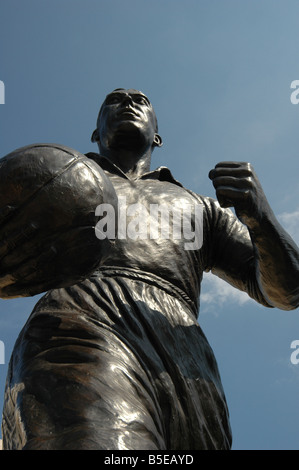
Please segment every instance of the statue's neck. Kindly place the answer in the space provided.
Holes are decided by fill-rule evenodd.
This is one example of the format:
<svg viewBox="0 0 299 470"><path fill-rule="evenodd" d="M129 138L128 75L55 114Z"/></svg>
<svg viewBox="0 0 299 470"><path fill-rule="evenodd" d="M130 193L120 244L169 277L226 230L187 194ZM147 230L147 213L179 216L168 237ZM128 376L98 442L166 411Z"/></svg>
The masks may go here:
<svg viewBox="0 0 299 470"><path fill-rule="evenodd" d="M150 171L151 159L151 152L140 155L135 152L126 151L120 150L122 151L117 151L101 152L101 154L122 170L126 175L133 177L137 177L149 171Z"/></svg>

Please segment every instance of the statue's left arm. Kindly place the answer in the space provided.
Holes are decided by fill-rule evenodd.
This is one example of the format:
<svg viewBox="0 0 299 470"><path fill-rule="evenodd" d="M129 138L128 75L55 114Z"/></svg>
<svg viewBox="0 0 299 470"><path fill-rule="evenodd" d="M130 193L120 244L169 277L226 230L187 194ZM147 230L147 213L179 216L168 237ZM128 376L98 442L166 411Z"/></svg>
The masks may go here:
<svg viewBox="0 0 299 470"><path fill-rule="evenodd" d="M293 240L278 222L267 200L257 176L249 163L239 162L221 162L208 174L214 185L220 206L224 208L234 207L237 216L248 229L253 247L255 262L255 276L260 290L269 306L275 307L285 310L296 309L299 305L299 249ZM231 253L232 259L235 253Z"/></svg>

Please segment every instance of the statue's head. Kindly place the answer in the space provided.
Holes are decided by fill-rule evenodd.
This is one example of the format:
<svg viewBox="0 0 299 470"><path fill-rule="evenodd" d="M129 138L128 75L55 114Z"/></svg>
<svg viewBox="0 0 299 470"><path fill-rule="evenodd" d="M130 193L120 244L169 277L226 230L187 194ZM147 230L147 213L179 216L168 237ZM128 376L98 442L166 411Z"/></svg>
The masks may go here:
<svg viewBox="0 0 299 470"><path fill-rule="evenodd" d="M96 128L92 135L91 142L97 142L99 147L100 153L105 154L105 149L118 148L122 148L130 150L138 150L143 147L153 149L162 145L162 140L158 133L158 126L155 112L148 98L141 92L134 89L128 89L118 88L107 95L99 111Z"/></svg>

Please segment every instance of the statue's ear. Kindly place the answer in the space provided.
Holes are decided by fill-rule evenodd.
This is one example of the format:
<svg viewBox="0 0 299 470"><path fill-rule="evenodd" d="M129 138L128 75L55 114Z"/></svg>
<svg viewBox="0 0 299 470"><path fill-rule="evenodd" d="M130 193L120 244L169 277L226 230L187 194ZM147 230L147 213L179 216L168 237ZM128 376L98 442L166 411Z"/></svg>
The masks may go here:
<svg viewBox="0 0 299 470"><path fill-rule="evenodd" d="M95 129L92 134L91 139L92 142L98 142L99 140L99 136L98 131L99 130Z"/></svg>
<svg viewBox="0 0 299 470"><path fill-rule="evenodd" d="M161 147L163 144L161 136L159 134L155 134L153 144L154 146Z"/></svg>

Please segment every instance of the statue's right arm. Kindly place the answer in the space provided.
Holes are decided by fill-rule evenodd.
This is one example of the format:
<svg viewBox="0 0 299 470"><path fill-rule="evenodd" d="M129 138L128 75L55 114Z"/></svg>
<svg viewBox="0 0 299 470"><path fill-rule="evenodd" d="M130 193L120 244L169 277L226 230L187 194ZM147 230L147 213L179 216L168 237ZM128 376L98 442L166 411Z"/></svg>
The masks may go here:
<svg viewBox="0 0 299 470"><path fill-rule="evenodd" d="M267 307L275 307L285 310L289 310L297 308L299 303L298 292L298 274L293 278L291 274L285 273L284 279L279 283L274 276L268 276L268 282L269 286L276 285L275 298L269 298L260 279L259 270L259 264L260 260L257 253L257 249L248 229L233 213L230 209L222 208L217 201L207 198L205 204L207 205L208 223L209 229L206 241L208 254L206 263L207 267L206 271L210 271L237 288L248 293L253 299ZM298 256L297 248L291 249L286 253L293 257ZM290 286L289 291L295 295L285 294L284 285ZM272 232L273 241L270 236L268 237L274 245L274 238ZM295 291L292 287L293 283L296 288ZM265 265L267 260L265 256L264 263ZM269 261L269 270L272 267Z"/></svg>
<svg viewBox="0 0 299 470"><path fill-rule="evenodd" d="M222 251L220 259L228 252L227 265L235 265L241 279L248 272L248 280L256 285L271 306L284 310L299 308L299 249L294 241L279 223L267 199L260 182L251 164L246 162L220 162L209 174L215 188L218 201L222 208L234 207L236 215L235 221L228 225L226 240L222 237ZM244 260L244 250L251 251L252 255ZM225 233L223 227L221 231ZM244 249L240 243L244 245Z"/></svg>

